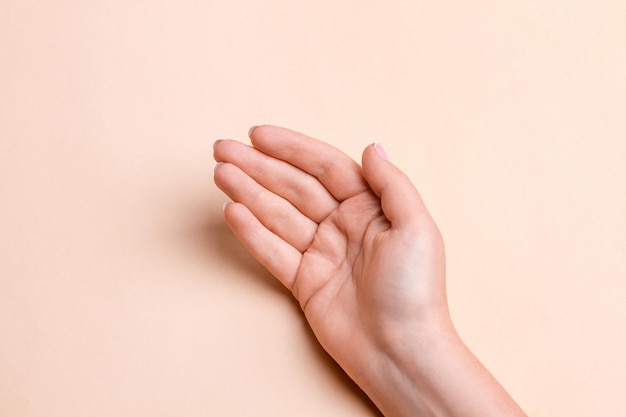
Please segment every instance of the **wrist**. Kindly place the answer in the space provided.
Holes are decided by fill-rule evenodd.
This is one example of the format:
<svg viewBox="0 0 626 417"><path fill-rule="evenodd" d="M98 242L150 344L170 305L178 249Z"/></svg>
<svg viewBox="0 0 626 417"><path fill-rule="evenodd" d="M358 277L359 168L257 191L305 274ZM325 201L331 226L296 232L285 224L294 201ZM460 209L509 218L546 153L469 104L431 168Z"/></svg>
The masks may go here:
<svg viewBox="0 0 626 417"><path fill-rule="evenodd" d="M419 335L399 341L393 349L379 352L374 362L376 371L368 387L363 387L386 417L423 416L451 417L526 416L501 386L464 344L450 322L449 325L433 326L420 330Z"/></svg>
<svg viewBox="0 0 626 417"><path fill-rule="evenodd" d="M441 381L450 379L451 375L443 376L448 370L455 372L450 366L444 366L445 363L462 361L470 354L451 324L425 326L409 335L397 338L395 343L388 344L386 348L378 351L374 360L376 372L372 374L373 378L370 382L371 390L365 389L369 395L386 417L423 416L451 416L442 400L446 396L441 391Z"/></svg>

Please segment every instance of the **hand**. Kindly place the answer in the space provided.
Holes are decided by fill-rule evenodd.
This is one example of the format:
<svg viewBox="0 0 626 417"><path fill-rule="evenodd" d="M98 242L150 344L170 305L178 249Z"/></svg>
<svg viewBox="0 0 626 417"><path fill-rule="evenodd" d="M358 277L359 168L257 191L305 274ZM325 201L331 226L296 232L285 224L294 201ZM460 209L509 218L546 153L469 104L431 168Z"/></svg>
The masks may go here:
<svg viewBox="0 0 626 417"><path fill-rule="evenodd" d="M260 126L250 130L251 146L229 140L217 141L213 147L216 161L215 182L234 202L225 204L225 219L235 234L258 260L294 294L320 343L382 410L397 415L435 408L421 399L416 402L414 386L400 388L403 379L424 385L424 372L430 372L429 360L446 350L450 352L463 350L449 317L445 289L445 259L443 242L439 231L410 180L388 160L380 145L370 145L363 152L362 167L342 152L327 144L290 130L269 126ZM406 406L395 404L394 395L397 401L413 403ZM385 379L395 382L385 387Z"/></svg>
<svg viewBox="0 0 626 417"><path fill-rule="evenodd" d="M298 299L315 334L329 353L341 363L347 365L356 360L360 368L366 358L359 358L363 346L392 347L397 345L398 336L430 322L435 314L447 316L445 289L445 263L442 239L417 192L406 176L380 155L372 144L363 153L363 168L336 148L292 131L264 125L251 131L253 148L234 141L219 141L215 146L215 159L220 162L215 172L215 181L236 203L227 205L225 212L227 222L245 245Z"/></svg>

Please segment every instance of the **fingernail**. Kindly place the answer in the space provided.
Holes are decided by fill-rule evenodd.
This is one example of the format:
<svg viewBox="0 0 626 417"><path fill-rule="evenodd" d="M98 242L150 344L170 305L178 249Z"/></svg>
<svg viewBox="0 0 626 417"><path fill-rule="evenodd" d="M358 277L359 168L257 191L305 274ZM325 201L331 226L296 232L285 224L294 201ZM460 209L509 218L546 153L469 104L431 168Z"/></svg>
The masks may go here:
<svg viewBox="0 0 626 417"><path fill-rule="evenodd" d="M223 211L226 210L227 206L231 204L233 202L229 201L227 201L223 203L223 208L222 206Z"/></svg>
<svg viewBox="0 0 626 417"><path fill-rule="evenodd" d="M250 128L248 132L248 135L250 138L254 130L255 129L259 126L257 126L256 125L251 127Z"/></svg>
<svg viewBox="0 0 626 417"><path fill-rule="evenodd" d="M213 144L213 148L215 151L215 148L218 143L222 141L222 139L220 139L216 140Z"/></svg>
<svg viewBox="0 0 626 417"><path fill-rule="evenodd" d="M389 161L389 159L385 151L382 146L379 142L375 142L374 145L374 147L379 155L380 156L384 159L388 161Z"/></svg>
<svg viewBox="0 0 626 417"><path fill-rule="evenodd" d="M225 162L219 162L215 164L214 168L214 172L216 171L219 166L220 166Z"/></svg>

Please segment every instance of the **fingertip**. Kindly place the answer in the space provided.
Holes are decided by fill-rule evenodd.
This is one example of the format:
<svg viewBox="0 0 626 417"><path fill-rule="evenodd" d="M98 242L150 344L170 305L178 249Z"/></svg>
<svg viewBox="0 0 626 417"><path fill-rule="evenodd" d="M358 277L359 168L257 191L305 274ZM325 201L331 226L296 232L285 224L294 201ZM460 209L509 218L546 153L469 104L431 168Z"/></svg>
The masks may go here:
<svg viewBox="0 0 626 417"><path fill-rule="evenodd" d="M266 125L255 125L250 128L248 132L248 136L250 140L253 147L257 148L259 143L259 141L263 141L264 137L266 135L265 131Z"/></svg>
<svg viewBox="0 0 626 417"><path fill-rule="evenodd" d="M248 133L249 138L253 140L256 139L261 138L268 135L274 130L279 131L284 130L288 130L286 129L275 126L266 124L253 125L249 130Z"/></svg>
<svg viewBox="0 0 626 417"><path fill-rule="evenodd" d="M365 148L362 155L362 164L363 172L366 177L377 176L384 167L389 160L386 153L379 142L374 142Z"/></svg>
<svg viewBox="0 0 626 417"><path fill-rule="evenodd" d="M212 146L213 154L213 159L217 161L219 161L217 154L218 151L217 150L219 143L222 142L222 139L215 140Z"/></svg>
<svg viewBox="0 0 626 417"><path fill-rule="evenodd" d="M391 222L393 227L412 227L416 220L423 219L426 211L418 191L407 176L401 170L388 160L387 154L379 143L375 142L364 149L362 162L363 174L371 189L381 200L381 207L387 219Z"/></svg>
<svg viewBox="0 0 626 417"><path fill-rule="evenodd" d="M259 124L251 127L248 133L249 138L251 142L254 147L262 148L266 147L264 145L271 139L282 133L286 129L271 125L265 124Z"/></svg>
<svg viewBox="0 0 626 417"><path fill-rule="evenodd" d="M378 142L374 142L373 146L379 156L383 158L384 160L389 161L389 158L382 145Z"/></svg>

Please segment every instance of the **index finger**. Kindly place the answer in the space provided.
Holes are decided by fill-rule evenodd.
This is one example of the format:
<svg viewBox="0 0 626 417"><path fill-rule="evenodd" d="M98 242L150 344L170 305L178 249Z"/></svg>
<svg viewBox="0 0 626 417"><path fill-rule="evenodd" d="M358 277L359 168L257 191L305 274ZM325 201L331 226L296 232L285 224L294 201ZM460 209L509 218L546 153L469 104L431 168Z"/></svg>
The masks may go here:
<svg viewBox="0 0 626 417"><path fill-rule="evenodd" d="M326 143L291 130L274 126L265 125L252 128L249 134L252 144L256 148L266 154L289 163L316 177L333 196L339 201L345 200L369 189L369 188L361 173L361 166L340 150Z"/></svg>

